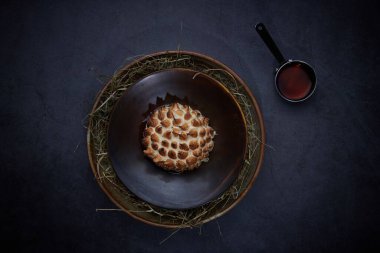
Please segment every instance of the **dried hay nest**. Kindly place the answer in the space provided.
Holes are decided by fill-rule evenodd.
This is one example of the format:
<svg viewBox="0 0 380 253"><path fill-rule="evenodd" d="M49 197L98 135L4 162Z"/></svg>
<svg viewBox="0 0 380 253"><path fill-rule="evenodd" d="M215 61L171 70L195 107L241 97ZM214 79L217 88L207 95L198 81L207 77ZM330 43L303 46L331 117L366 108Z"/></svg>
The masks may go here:
<svg viewBox="0 0 380 253"><path fill-rule="evenodd" d="M89 118L87 141L89 158L91 167L100 186L115 204L130 215L148 224L172 228L182 228L199 226L224 214L239 202L251 187L259 171L263 159L264 145L264 130L262 118L256 101L243 81L229 68L213 59L200 54L182 51L169 51L157 53L143 57L122 68L115 73L98 95ZM127 189L118 178L112 166L108 156L107 141L107 133L110 115L117 101L127 89L137 81L150 74L155 72L175 68L184 68L208 75L221 83L229 90L240 106L243 112L247 126L247 132L248 140L244 163L237 178L229 188L216 199L199 207L185 210L175 210L154 206L140 199Z"/></svg>

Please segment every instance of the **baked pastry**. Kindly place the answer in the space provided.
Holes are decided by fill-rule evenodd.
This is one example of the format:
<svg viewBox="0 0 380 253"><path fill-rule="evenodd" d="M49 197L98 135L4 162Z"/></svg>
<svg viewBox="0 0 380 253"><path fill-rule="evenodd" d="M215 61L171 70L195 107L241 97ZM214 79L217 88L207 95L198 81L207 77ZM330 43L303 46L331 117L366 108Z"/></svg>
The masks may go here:
<svg viewBox="0 0 380 253"><path fill-rule="evenodd" d="M173 104L165 105L158 108L152 112L147 121L143 136L142 143L144 147L144 153L147 157L151 158L156 165L166 170L178 172L182 172L195 169L200 166L202 162L208 162L209 153L213 150L214 144L213 139L216 134L215 130L209 126L209 119L205 117L197 110L193 110L190 106L175 103Z"/></svg>

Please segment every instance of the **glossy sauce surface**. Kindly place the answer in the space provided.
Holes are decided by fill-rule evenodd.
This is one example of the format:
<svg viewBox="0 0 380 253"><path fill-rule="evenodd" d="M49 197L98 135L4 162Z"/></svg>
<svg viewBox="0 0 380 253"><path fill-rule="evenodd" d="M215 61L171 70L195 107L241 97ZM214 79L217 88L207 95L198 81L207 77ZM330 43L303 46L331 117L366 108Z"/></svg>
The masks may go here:
<svg viewBox="0 0 380 253"><path fill-rule="evenodd" d="M287 66L280 70L281 71L278 76L277 85L280 92L283 96L289 99L294 100L299 100L305 98L311 92L312 88L312 82L310 78L308 73L304 70L302 64L298 63Z"/></svg>

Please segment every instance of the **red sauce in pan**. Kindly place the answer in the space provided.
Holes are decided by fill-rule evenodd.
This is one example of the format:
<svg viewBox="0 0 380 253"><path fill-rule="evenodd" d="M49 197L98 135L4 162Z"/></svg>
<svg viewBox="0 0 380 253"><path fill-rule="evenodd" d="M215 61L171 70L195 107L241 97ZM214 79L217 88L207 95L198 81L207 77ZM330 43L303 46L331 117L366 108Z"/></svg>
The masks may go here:
<svg viewBox="0 0 380 253"><path fill-rule="evenodd" d="M285 67L281 69L278 77L277 84L279 90L283 96L289 99L294 100L299 100L305 98L311 91L312 86L312 82L307 72L303 69L301 64L296 64Z"/></svg>

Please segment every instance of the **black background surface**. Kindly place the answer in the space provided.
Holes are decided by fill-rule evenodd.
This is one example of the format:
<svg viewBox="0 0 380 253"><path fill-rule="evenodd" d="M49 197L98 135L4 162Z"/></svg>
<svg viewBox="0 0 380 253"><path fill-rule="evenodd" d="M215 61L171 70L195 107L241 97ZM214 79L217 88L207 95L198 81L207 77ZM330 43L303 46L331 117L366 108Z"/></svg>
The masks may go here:
<svg viewBox="0 0 380 253"><path fill-rule="evenodd" d="M25 2L11 1L1 4L1 52L0 60L1 98L0 102L1 156L1 247L11 246L7 252L301 252L379 252L380 200L379 140L379 36L378 7L374 2L350 1L139 1L45 1ZM95 212L96 208L116 208L96 184L88 163L83 122L103 84L96 79L101 74L111 75L128 57L160 51L177 49L178 45L184 50L191 50L212 56L234 69L249 85L262 108L267 134L267 143L274 148L266 148L264 164L255 184L244 200L226 215L197 229L181 230L163 244L158 245L171 231L146 225L119 211ZM314 66L318 77L318 87L315 95L306 103L294 105L282 101L276 93L273 84L273 71L277 63L252 27L259 21L264 22L286 57L305 60Z"/></svg>

